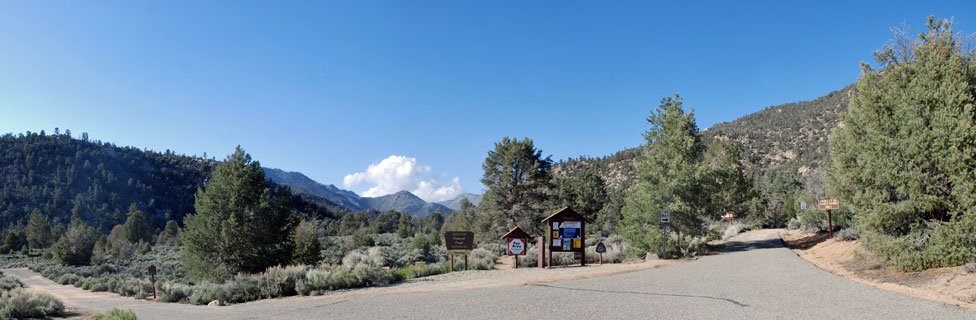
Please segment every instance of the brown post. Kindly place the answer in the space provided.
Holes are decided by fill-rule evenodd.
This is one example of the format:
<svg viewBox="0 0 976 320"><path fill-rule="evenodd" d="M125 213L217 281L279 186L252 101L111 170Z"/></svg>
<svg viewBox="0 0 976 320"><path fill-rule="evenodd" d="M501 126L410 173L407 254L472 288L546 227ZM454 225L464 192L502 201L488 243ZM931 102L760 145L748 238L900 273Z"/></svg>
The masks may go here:
<svg viewBox="0 0 976 320"><path fill-rule="evenodd" d="M518 267L518 255L515 255L515 269L519 268Z"/></svg>
<svg viewBox="0 0 976 320"><path fill-rule="evenodd" d="M151 280L153 288L153 300L156 300L157 298L157 296L155 284L154 274L151 275Z"/></svg>
<svg viewBox="0 0 976 320"><path fill-rule="evenodd" d="M602 253L599 253L599 262L601 266L603 264Z"/></svg>
<svg viewBox="0 0 976 320"><path fill-rule="evenodd" d="M465 271L469 270L468 269L468 256L466 253L464 256L465 267Z"/></svg>
<svg viewBox="0 0 976 320"><path fill-rule="evenodd" d="M553 241L552 236L552 222L550 221L551 222L547 222L549 233L548 231L547 238L550 240L545 243L546 247L548 247L552 242ZM552 254L552 250L547 250L548 252L548 259L546 263L547 268L551 268Z"/></svg>
<svg viewBox="0 0 976 320"><path fill-rule="evenodd" d="M453 272L454 266L454 253L450 254L450 271L448 272Z"/></svg>
<svg viewBox="0 0 976 320"><path fill-rule="evenodd" d="M832 236L832 210L828 209L828 229L830 238L834 238Z"/></svg>
<svg viewBox="0 0 976 320"><path fill-rule="evenodd" d="M585 242L586 240L586 236L585 227L586 223L585 219L580 221L581 227L580 234L581 242L581 248L580 248L582 252L581 259L581 266L585 267L585 250L586 246Z"/></svg>
<svg viewBox="0 0 976 320"><path fill-rule="evenodd" d="M537 256L537 262L538 268L544 268L544 261L546 247L545 246L545 237L538 237L537 240L537 245L538 249Z"/></svg>

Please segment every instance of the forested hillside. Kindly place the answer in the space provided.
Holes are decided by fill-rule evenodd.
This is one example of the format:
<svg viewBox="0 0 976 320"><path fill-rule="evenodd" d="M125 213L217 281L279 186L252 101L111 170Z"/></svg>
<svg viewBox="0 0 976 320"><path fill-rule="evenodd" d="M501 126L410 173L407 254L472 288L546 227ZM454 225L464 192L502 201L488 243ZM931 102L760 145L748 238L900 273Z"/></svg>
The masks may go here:
<svg viewBox="0 0 976 320"><path fill-rule="evenodd" d="M849 86L813 100L772 106L730 122L723 122L701 131L702 141L706 147L718 140L729 140L742 150L742 163L745 172L762 193L767 215L781 216L790 198L803 198L809 200L824 195L824 170L828 155L828 142L830 131L838 125L838 115L847 110L851 88ZM637 184L636 165L643 151L644 146L621 151L609 156L598 158L583 157L561 161L553 168L556 176L570 177L577 176L587 170L595 170L605 182L609 196L620 198L621 194ZM609 216L618 216L620 204L610 208Z"/></svg>
<svg viewBox="0 0 976 320"><path fill-rule="evenodd" d="M130 205L134 204L143 211L153 228L160 229L171 219L181 223L185 215L194 212L194 195L209 177L216 162L202 158L178 155L168 150L162 153L121 146L90 139L84 133L80 139L73 138L68 130L61 134L56 128L54 134L28 132L24 134L6 134L0 137L0 226L25 223L28 215L35 208L40 210L56 224L66 225L73 215L104 231L124 222ZM335 205L323 199L310 200L301 196L294 196L293 206L300 211L322 217L337 218L339 214Z"/></svg>

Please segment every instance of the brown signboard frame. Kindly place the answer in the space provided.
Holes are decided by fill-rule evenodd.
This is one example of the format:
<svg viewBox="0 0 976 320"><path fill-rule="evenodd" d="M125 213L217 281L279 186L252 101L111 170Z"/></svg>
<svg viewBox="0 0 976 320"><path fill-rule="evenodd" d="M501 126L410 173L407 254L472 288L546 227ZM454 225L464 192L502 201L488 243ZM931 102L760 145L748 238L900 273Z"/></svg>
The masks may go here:
<svg viewBox="0 0 976 320"><path fill-rule="evenodd" d="M547 226L547 239L545 247L549 249L548 260L547 265L551 268L552 252L571 252L578 253L581 265L585 267L585 244L586 236L585 227L589 220L580 214L567 207L557 211L541 221ZM580 225L578 237L566 238L562 238L560 227L564 222L578 222ZM579 240L578 247L571 244L569 250L565 249L561 242L565 240ZM560 240L560 245L556 247L554 239ZM554 223L557 225L554 230Z"/></svg>

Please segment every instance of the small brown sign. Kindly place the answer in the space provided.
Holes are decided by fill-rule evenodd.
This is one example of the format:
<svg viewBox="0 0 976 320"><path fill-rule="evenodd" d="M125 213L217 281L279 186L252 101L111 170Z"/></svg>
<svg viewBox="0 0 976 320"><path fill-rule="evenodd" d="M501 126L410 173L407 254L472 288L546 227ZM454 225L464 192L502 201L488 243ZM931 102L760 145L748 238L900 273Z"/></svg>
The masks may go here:
<svg viewBox="0 0 976 320"><path fill-rule="evenodd" d="M835 198L827 198L823 199L819 199L818 204L820 210L828 210L839 209L839 199Z"/></svg>
<svg viewBox="0 0 976 320"><path fill-rule="evenodd" d="M150 265L147 270L149 275L155 275L156 273L156 267L154 265Z"/></svg>
<svg viewBox="0 0 976 320"><path fill-rule="evenodd" d="M460 232L446 232L445 237L445 245L448 251L468 251L473 250L474 244L474 232L462 231Z"/></svg>

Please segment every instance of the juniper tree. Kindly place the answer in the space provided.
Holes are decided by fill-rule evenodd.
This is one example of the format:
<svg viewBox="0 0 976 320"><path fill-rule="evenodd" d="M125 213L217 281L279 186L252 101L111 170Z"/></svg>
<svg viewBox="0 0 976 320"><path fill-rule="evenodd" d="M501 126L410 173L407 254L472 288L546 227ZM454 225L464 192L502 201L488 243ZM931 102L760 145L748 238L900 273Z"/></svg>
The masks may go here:
<svg viewBox="0 0 976 320"><path fill-rule="evenodd" d="M834 131L830 142L831 166L827 176L829 196L835 196L854 213L856 222L866 233L866 245L889 259L890 264L903 269L913 269L954 265L976 260L976 184L976 79L976 68L972 51L966 51L953 31L952 21L935 19L930 16L927 23L928 31L913 39L896 35L896 40L876 53L876 60L883 67L877 71L862 63L862 75L857 82L848 112L841 117L842 125Z"/></svg>
<svg viewBox="0 0 976 320"><path fill-rule="evenodd" d="M195 202L196 213L184 217L183 247L181 259L187 270L188 277L195 281L205 280L221 282L240 272L260 272L271 266L288 263L292 256L293 244L291 237L293 230L298 222L291 211L291 196L288 188L274 189L270 181L266 179L259 162L255 161L238 146L234 153L216 167L211 178L202 189L198 189Z"/></svg>

